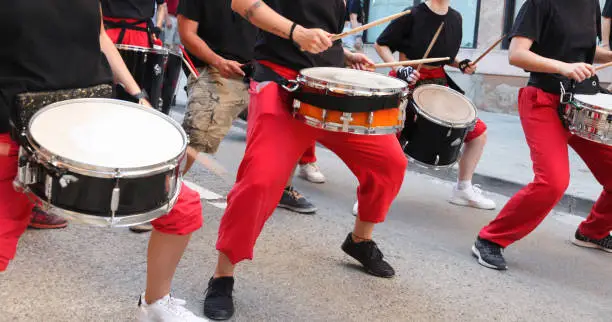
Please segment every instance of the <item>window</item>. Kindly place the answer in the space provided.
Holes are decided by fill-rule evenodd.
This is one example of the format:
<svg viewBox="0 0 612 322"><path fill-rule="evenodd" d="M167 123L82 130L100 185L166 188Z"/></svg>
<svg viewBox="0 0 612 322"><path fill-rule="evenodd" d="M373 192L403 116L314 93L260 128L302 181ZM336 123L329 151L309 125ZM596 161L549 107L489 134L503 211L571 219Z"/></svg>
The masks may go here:
<svg viewBox="0 0 612 322"><path fill-rule="evenodd" d="M454 9L460 12L463 18L463 38L462 47L467 48L475 48L477 43L477 34L480 10L480 0L464 0L460 1L454 1L451 5ZM401 11L407 7L418 4L424 1L418 0L370 0L368 7L368 21L370 22L390 15ZM388 24L377 26L368 30L366 37L366 41L370 43L374 43L380 34Z"/></svg>

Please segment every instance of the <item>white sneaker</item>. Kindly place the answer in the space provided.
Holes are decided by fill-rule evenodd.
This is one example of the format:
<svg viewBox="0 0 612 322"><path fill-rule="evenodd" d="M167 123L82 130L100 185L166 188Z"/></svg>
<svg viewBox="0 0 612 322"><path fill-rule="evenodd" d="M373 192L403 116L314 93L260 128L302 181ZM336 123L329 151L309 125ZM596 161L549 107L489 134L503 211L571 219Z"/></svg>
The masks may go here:
<svg viewBox="0 0 612 322"><path fill-rule="evenodd" d="M174 298L169 295L166 296L152 304L148 304L144 303L144 294L142 294L138 309L137 318L137 322L203 322L209 320L198 317L183 306L187 303L183 300Z"/></svg>
<svg viewBox="0 0 612 322"><path fill-rule="evenodd" d="M352 211L352 214L355 216L359 215L358 214L358 202L357 200L354 204Z"/></svg>
<svg viewBox="0 0 612 322"><path fill-rule="evenodd" d="M496 205L494 201L485 197L482 193L482 190L476 186L469 186L471 187L461 190L457 189L457 187L454 188L453 194L449 202L456 205L468 206L481 209L492 210L496 208Z"/></svg>
<svg viewBox="0 0 612 322"><path fill-rule="evenodd" d="M299 173L299 177L303 178L304 179L313 183L324 183L325 181L325 177L321 172L319 168L316 164L317 163L307 163L309 164L300 165Z"/></svg>

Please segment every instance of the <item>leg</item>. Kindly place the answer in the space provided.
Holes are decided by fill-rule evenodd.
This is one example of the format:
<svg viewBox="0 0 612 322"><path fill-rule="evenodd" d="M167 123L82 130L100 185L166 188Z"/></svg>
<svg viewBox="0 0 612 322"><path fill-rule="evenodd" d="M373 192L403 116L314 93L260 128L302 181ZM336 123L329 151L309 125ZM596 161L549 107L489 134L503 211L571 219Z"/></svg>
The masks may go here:
<svg viewBox="0 0 612 322"><path fill-rule="evenodd" d="M535 229L561 198L569 183L569 164L567 146L569 134L560 121L557 113L558 95L549 94L533 87L522 88L519 95L519 112L527 143L530 149L535 177L532 182L512 197L494 220L482 229L479 234L479 240L485 240L481 253L476 255L484 266L492 267L482 263L487 260L479 255L492 250L496 258L501 260L491 264L496 268L505 269L505 262L499 251L499 247L506 247L525 236ZM480 247L477 240L476 248Z"/></svg>
<svg viewBox="0 0 612 322"><path fill-rule="evenodd" d="M325 183L325 177L320 170L316 163L316 159L315 150L316 145L314 142L304 153L301 158L299 162L300 169L299 170L299 176L304 179L313 183Z"/></svg>
<svg viewBox="0 0 612 322"><path fill-rule="evenodd" d="M603 188L601 195L593 207L587 219L580 224L579 228L580 233L592 239L598 240L609 236L612 228L612 147L586 140L576 136L572 136L570 140L570 145L581 157L587 165Z"/></svg>
<svg viewBox="0 0 612 322"><path fill-rule="evenodd" d="M456 187L450 200L451 203L464 206L469 206L482 209L494 209L496 205L493 200L484 197L479 189L472 186L472 178L478 163L482 155L487 140L485 123L478 119L473 130L468 133L465 140L463 155L459 161L458 182Z"/></svg>
<svg viewBox="0 0 612 322"><path fill-rule="evenodd" d="M230 129L234 120L248 106L248 89L244 81L223 78L216 69L211 67L200 69L201 76L197 79L190 75L188 85L189 99L186 116L183 125L186 131L190 136L190 146L199 152L214 153L218 150L219 145ZM190 169L194 162L194 157L188 156L184 174Z"/></svg>
<svg viewBox="0 0 612 322"><path fill-rule="evenodd" d="M149 321L172 317L176 318L182 318L186 321L202 321L186 310L179 301L171 299L170 294L172 280L180 260L186 248L192 233L202 226L202 207L198 193L190 189L183 184L176 204L168 214L151 222L155 229L150 238L147 259L147 284L145 293L141 300L139 314L139 320Z"/></svg>
<svg viewBox="0 0 612 322"><path fill-rule="evenodd" d="M234 268L237 263L243 260L252 258L254 245L266 221L273 212L279 201L286 183L300 156L306 148L316 140L316 130L293 119L289 112L291 101L287 93L273 82L261 83L251 82L250 94L249 115L246 151L238 171L236 183L228 195L228 206L220 222L219 235L216 247L219 252L219 257L214 276L210 281L204 304L204 312L207 317L217 320L229 319L233 315L234 309L232 297Z"/></svg>
<svg viewBox="0 0 612 322"><path fill-rule="evenodd" d="M30 221L31 212L33 205L29 200L25 194L15 191L13 185L13 181L17 174L17 165L18 147L16 143L10 140L9 134L0 134L0 272L4 271L7 267L10 261L14 258L18 241Z"/></svg>
<svg viewBox="0 0 612 322"><path fill-rule="evenodd" d="M401 188L407 164L407 160L399 144L395 135L373 136L361 136L342 133L328 133L319 141L332 150L343 160L359 180L358 197L359 207L353 230L347 237L342 247L345 252L360 262L368 273L380 277L392 277L395 273L392 267L384 260L382 254L372 239L373 231L375 224L384 221L390 206Z"/></svg>

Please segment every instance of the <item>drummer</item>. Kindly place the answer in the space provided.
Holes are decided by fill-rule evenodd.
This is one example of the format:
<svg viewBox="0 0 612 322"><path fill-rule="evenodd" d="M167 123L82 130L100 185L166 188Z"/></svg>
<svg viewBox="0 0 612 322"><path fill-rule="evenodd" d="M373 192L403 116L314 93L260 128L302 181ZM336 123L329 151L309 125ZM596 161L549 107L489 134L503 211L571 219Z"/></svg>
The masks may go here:
<svg viewBox="0 0 612 322"><path fill-rule="evenodd" d="M530 72L528 85L520 90L518 101L520 118L531 154L535 176L533 181L510 199L496 218L481 230L472 249L480 264L490 268L502 270L508 268L501 250L523 238L536 228L562 197L569 183L568 144L576 151L587 165L604 189L586 220L581 223L575 233L573 243L577 245L612 252L612 157L612 147L571 135L560 120L557 109L560 101L560 81L567 87L570 80L581 82L595 74L592 62L604 63L612 60L612 52L596 45L597 38L600 34L600 15L598 1L552 0L527 0L520 9L510 34L509 60L511 64ZM590 80L585 83L587 88L592 86Z"/></svg>
<svg viewBox="0 0 612 322"><path fill-rule="evenodd" d="M114 45L104 31L99 4L94 1L67 0L55 2L28 0L0 2L0 30L12 30L4 36L5 46L0 46L0 272L5 271L10 261L14 258L18 241L28 224L32 205L27 196L14 190L13 183L17 173L18 144L9 135L11 128L9 120L16 122L16 111L21 108L37 108L63 97L108 97L112 92L113 77L124 84L130 93L137 94L140 90L131 76ZM134 311L136 321L204 321L185 309L181 302L171 299L169 294L172 277L192 232L200 228L202 224L202 209L198 194L183 185L177 203L170 213L153 221L156 230L151 236L148 249L147 284L138 309ZM27 103L18 107L18 97ZM146 101L142 99L142 104L149 105ZM22 299L27 302L27 296Z"/></svg>
<svg viewBox="0 0 612 322"><path fill-rule="evenodd" d="M209 283L203 310L207 317L217 320L229 319L234 313L232 295L235 265L244 260L253 258L253 247L266 221L272 214L295 165L306 147L318 141L336 153L348 165L360 182L358 193L361 208L352 232L348 233L342 247L345 253L359 261L367 273L380 277L392 277L396 272L383 258L383 254L372 239L374 226L384 220L391 204L401 187L407 162L394 134L365 136L329 131L312 127L293 118L290 111L292 102L289 93L267 76L274 73L288 79L295 79L299 70L311 67L345 67L345 61L356 69L373 63L364 55L351 53L343 48L340 40L331 43L329 33L340 33L344 22L345 0L329 0L271 1L272 9L261 0L232 0L232 8L262 30L255 48L255 57L268 73L259 77L257 70L250 88L249 122L246 151L238 171L237 181L228 196L228 205L220 224L217 248L219 255L215 273ZM317 247L315 242L310 247Z"/></svg>
<svg viewBox="0 0 612 322"><path fill-rule="evenodd" d="M462 18L459 12L449 6L449 0L430 0L413 7L411 13L401 17L389 24L377 40L375 47L378 54L386 62L394 62L393 52L400 51L400 60L422 58L440 25L444 21L444 26L428 57L451 57L450 62L443 62L423 66L420 71L420 78L416 84L417 87L424 84L436 84L450 87L462 92L448 77L443 69L445 64L459 69L464 74L473 74L477 66L468 60L459 61L456 57L459 51L462 40ZM463 154L459 162L458 181L449 201L453 204L491 210L496 208L494 201L484 196L479 188L472 186L472 179L477 165L482 155L486 142L486 125L478 118L474 128L466 135ZM406 79L411 73L412 67L396 67L391 71L391 75Z"/></svg>
<svg viewBox="0 0 612 322"><path fill-rule="evenodd" d="M161 45L161 41L158 39L167 11L167 6L164 0L101 0L106 31L112 41L116 44L123 44L151 48L155 45ZM157 17L154 25L153 21L156 11L157 4Z"/></svg>

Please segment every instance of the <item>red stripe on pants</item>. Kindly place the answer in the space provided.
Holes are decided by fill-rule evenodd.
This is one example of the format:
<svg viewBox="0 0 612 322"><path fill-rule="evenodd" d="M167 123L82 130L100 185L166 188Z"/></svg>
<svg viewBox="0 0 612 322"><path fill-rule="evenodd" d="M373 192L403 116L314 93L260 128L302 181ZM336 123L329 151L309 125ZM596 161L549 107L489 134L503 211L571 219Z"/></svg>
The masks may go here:
<svg viewBox="0 0 612 322"><path fill-rule="evenodd" d="M13 186L13 182L17 174L18 145L10 139L9 133L0 134L0 146L6 147L6 149L0 148L0 189L0 271L4 271L8 265L9 261L14 258L19 238L24 232L29 224L33 205L29 200L25 194L15 191Z"/></svg>
<svg viewBox="0 0 612 322"><path fill-rule="evenodd" d="M307 147L317 141L336 153L347 165L359 180L358 196L360 220L376 223L384 221L389 208L402 184L407 161L395 135L367 136L325 131L304 124L294 119L290 112L292 102L289 93L273 82L260 83L252 82L250 90L249 116L246 151L238 171L236 183L228 195L228 206L220 224L217 249L229 257L230 261L235 264L245 259L252 259L254 245L266 221L276 208L288 179L296 163Z"/></svg>
<svg viewBox="0 0 612 322"><path fill-rule="evenodd" d="M563 127L557 112L559 95L551 94L534 87L526 87L519 91L519 114L533 163L534 180L512 197L494 220L480 231L479 236L505 247L524 237L537 227L562 197L569 183L569 171L568 144L579 154L604 189L591 211L590 215L579 227L581 233L591 238L600 239L608 235L612 229L612 147L590 141L571 134Z"/></svg>

